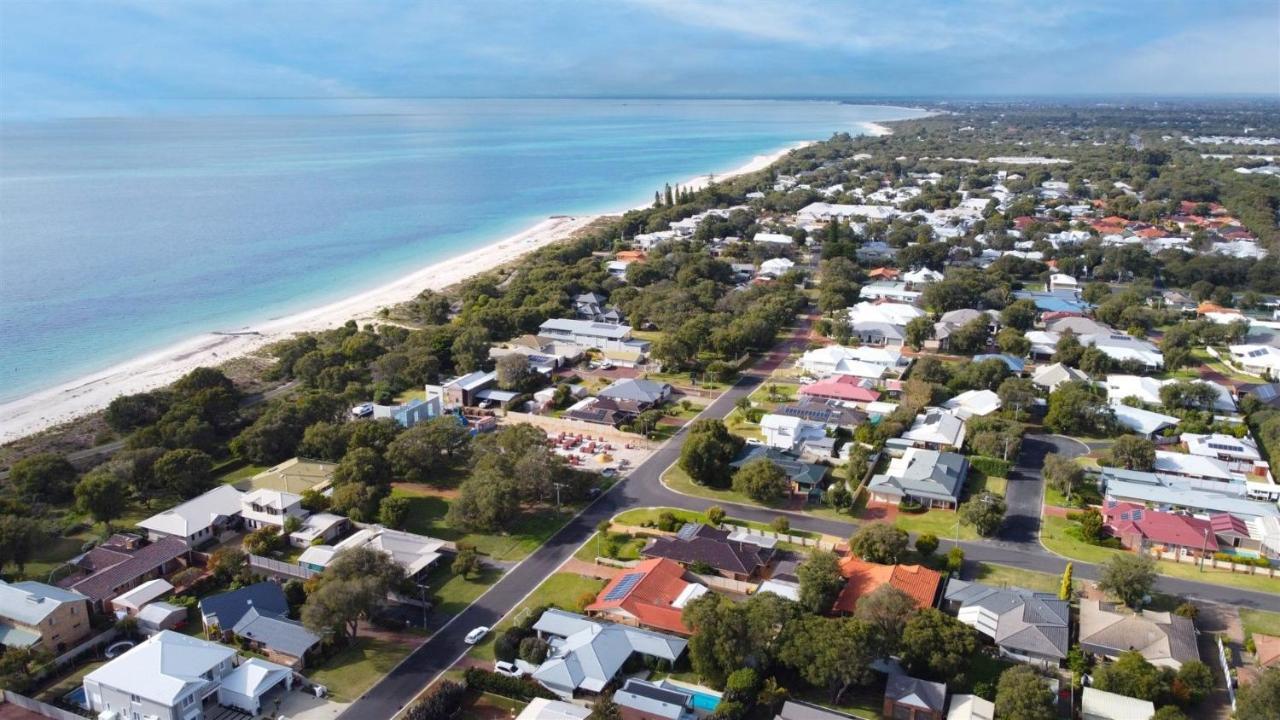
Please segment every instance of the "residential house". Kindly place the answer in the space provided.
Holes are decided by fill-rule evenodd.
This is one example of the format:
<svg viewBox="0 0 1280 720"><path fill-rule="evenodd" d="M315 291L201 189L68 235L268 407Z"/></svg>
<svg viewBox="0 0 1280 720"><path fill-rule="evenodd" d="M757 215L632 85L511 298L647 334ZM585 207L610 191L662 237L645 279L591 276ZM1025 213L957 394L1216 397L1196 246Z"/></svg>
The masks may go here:
<svg viewBox="0 0 1280 720"><path fill-rule="evenodd" d="M836 375L807 385L801 386L797 392L803 397L834 401L848 404L873 402L879 399L880 393L875 388L875 383L871 380L853 375Z"/></svg>
<svg viewBox="0 0 1280 720"><path fill-rule="evenodd" d="M768 232L758 232L752 237L752 241L758 243L764 243L778 245L792 245L795 241L793 237L785 234Z"/></svg>
<svg viewBox="0 0 1280 720"><path fill-rule="evenodd" d="M264 698L281 686L286 692L293 687L293 670L255 657L238 664L237 652L228 647L165 629L85 676L83 685L90 708L100 720L210 720L225 715L227 706L255 717L262 708Z"/></svg>
<svg viewBox="0 0 1280 720"><path fill-rule="evenodd" d="M131 616L136 616L147 605L164 598L174 590L174 586L162 577L144 583L114 598L110 603L117 615L125 614Z"/></svg>
<svg viewBox="0 0 1280 720"><path fill-rule="evenodd" d="M426 573L443 555L443 550L453 550L452 544L445 541L408 532L390 529L377 525L369 525L357 531L334 546L314 545L307 548L297 560L301 566L321 572L337 554L347 550L367 547L387 554L405 570L406 577L412 580L421 580Z"/></svg>
<svg viewBox="0 0 1280 720"><path fill-rule="evenodd" d="M1151 720L1155 713L1154 704L1149 700L1143 700L1101 690L1091 687L1085 687L1082 692L1081 703L1081 720Z"/></svg>
<svg viewBox="0 0 1280 720"><path fill-rule="evenodd" d="M882 266L870 270L867 274L869 279L873 281L890 281L898 279L900 271L895 268Z"/></svg>
<svg viewBox="0 0 1280 720"><path fill-rule="evenodd" d="M1207 434L1183 433L1180 437L1181 442L1185 444L1189 455L1213 458L1226 464L1230 471L1248 473L1253 472L1261 465L1266 465L1269 469L1269 463L1262 462L1262 456L1255 440L1251 436L1239 437L1217 433Z"/></svg>
<svg viewBox="0 0 1280 720"><path fill-rule="evenodd" d="M1248 550L1258 552L1264 552L1262 533L1252 530L1248 521L1226 513L1217 513L1210 515L1209 520L1211 531L1218 548L1231 552L1238 550Z"/></svg>
<svg viewBox="0 0 1280 720"><path fill-rule="evenodd" d="M759 445L748 445L743 454L729 464L734 470L738 469L755 460L763 458L773 464L784 473L791 485L790 491L794 493L807 494L811 500L819 498L825 488L826 466L802 461L794 454L776 448Z"/></svg>
<svg viewBox="0 0 1280 720"><path fill-rule="evenodd" d="M641 379L618 379L598 393L596 397L622 403L633 403L641 412L662 405L670 398L672 390L670 384Z"/></svg>
<svg viewBox="0 0 1280 720"><path fill-rule="evenodd" d="M943 313L933 327L933 340L928 344L939 349L948 349L951 335L956 331L973 321L979 319L986 320L989 332L994 334L999 328L999 315L991 311L981 311L973 309L963 308Z"/></svg>
<svg viewBox="0 0 1280 720"><path fill-rule="evenodd" d="M994 703L979 696L970 694L958 694L952 696L946 720L995 720Z"/></svg>
<svg viewBox="0 0 1280 720"><path fill-rule="evenodd" d="M481 393L496 388L497 380L496 372L475 371L464 375L452 378L439 385L426 385L426 393L428 397L439 397L446 409L479 406L485 399Z"/></svg>
<svg viewBox="0 0 1280 720"><path fill-rule="evenodd" d="M942 406L963 420L967 420L972 417L989 415L1001 409L1001 402L999 397L993 390L968 390L946 401Z"/></svg>
<svg viewBox="0 0 1280 720"><path fill-rule="evenodd" d="M1002 655L1024 663L1036 664L1044 668L1056 668L1066 658L1070 645L1070 602L1057 599L1056 594L1040 592L1013 587L1000 588L954 579L948 582L945 598L948 609L956 614L957 618L993 640Z"/></svg>
<svg viewBox="0 0 1280 720"><path fill-rule="evenodd" d="M1167 429L1175 427L1181 422L1180 418L1123 404L1112 404L1110 408L1115 419L1119 424L1136 434L1150 439L1155 437Z"/></svg>
<svg viewBox="0 0 1280 720"><path fill-rule="evenodd" d="M902 435L902 439L913 446L933 450L958 449L963 446L966 430L964 421L955 415L938 408L927 408L925 412L917 416L911 428Z"/></svg>
<svg viewBox="0 0 1280 720"><path fill-rule="evenodd" d="M1199 513L1229 513L1247 521L1251 518L1280 517L1280 510L1273 499L1265 500L1253 499L1253 483L1211 481L1158 473L1126 470L1121 468L1103 467L1101 471L1099 485L1105 499L1132 502L1156 509L1170 511L1185 511Z"/></svg>
<svg viewBox="0 0 1280 720"><path fill-rule="evenodd" d="M199 604L205 634L218 634L223 641L231 641L237 638L247 642L255 649L269 653L270 657L296 669L304 665L307 654L320 643L320 638L298 622L289 618L289 606L282 587L275 582L265 581L203 598Z"/></svg>
<svg viewBox="0 0 1280 720"><path fill-rule="evenodd" d="M1159 667L1167 667L1177 671L1185 662L1200 659L1193 620L1167 612L1145 611L1141 614L1135 614L1114 604L1086 598L1080 601L1079 622L1079 643L1084 651L1114 660L1122 653L1132 650L1138 652L1149 662Z"/></svg>
<svg viewBox="0 0 1280 720"><path fill-rule="evenodd" d="M514 720L586 720L591 713L591 708L559 700L549 700L545 698L533 698L520 712Z"/></svg>
<svg viewBox="0 0 1280 720"><path fill-rule="evenodd" d="M697 565L705 566L721 576L743 581L759 578L774 559L776 540L770 538L717 528L702 524L686 523L675 535L653 538L640 553L646 558L663 558L674 561L687 568Z"/></svg>
<svg viewBox="0 0 1280 720"><path fill-rule="evenodd" d="M188 608L163 601L150 602L140 609L135 616L139 633L149 636L165 630L173 630L181 628L186 622L188 618Z"/></svg>
<svg viewBox="0 0 1280 720"><path fill-rule="evenodd" d="M1016 291L1014 295L1015 299L1029 299L1036 305L1038 311L1042 313L1049 312L1068 312L1083 314L1090 308L1089 304L1079 299L1075 292L1052 293L1050 292Z"/></svg>
<svg viewBox="0 0 1280 720"><path fill-rule="evenodd" d="M1272 408L1280 408L1280 383L1262 383L1258 384L1252 384L1236 385L1237 395L1242 398L1246 396L1252 397L1262 404Z"/></svg>
<svg viewBox="0 0 1280 720"><path fill-rule="evenodd" d="M537 635L550 643L550 651L546 659L531 675L533 679L562 697L569 699L579 692L600 693L614 679L632 655L637 654L674 663L684 651L688 641L674 636L619 624L599 622L584 616L552 608L545 611L532 626Z"/></svg>
<svg viewBox="0 0 1280 720"><path fill-rule="evenodd" d="M1151 342L1113 331L1109 333L1083 335L1078 338L1081 345L1087 347L1096 347L1113 360L1117 362L1137 362L1148 369L1157 370L1163 368L1163 356L1160 350Z"/></svg>
<svg viewBox="0 0 1280 720"><path fill-rule="evenodd" d="M258 489L245 494L241 503L241 515L247 528L258 529L265 527L276 527L282 532L290 518L295 518L300 525L286 537L293 546L306 548L319 543L328 543L344 531L349 525L348 518L330 513L311 513L302 507L302 497L298 494L268 489Z"/></svg>
<svg viewBox="0 0 1280 720"><path fill-rule="evenodd" d="M1078 280L1072 276L1060 273L1054 273L1050 275L1048 282L1048 292L1056 294L1069 293L1078 294L1080 289L1080 284Z"/></svg>
<svg viewBox="0 0 1280 720"><path fill-rule="evenodd" d="M822 423L808 420L798 416L770 413L763 416L760 421L760 427L766 446L788 451L796 450L807 440L826 437L826 430Z"/></svg>
<svg viewBox="0 0 1280 720"><path fill-rule="evenodd" d="M621 720L692 720L694 716L694 695L669 682L664 682L657 684L636 678L628 678L623 685L614 693L613 700L618 709Z"/></svg>
<svg viewBox="0 0 1280 720"><path fill-rule="evenodd" d="M444 411L442 397L438 395L432 395L425 398L415 398L403 404L390 405L372 404L372 419L391 419L404 428L410 428L420 423L442 415Z"/></svg>
<svg viewBox="0 0 1280 720"><path fill-rule="evenodd" d="M901 352L893 349L864 346L852 348L839 345L828 345L807 351L797 360L797 367L809 374L819 378L824 378L835 375L851 375L878 380L888 375L899 376L904 371L909 363L903 356Z"/></svg>
<svg viewBox="0 0 1280 720"><path fill-rule="evenodd" d="M224 532L238 528L242 493L230 484L222 484L197 497L141 521L137 526L146 530L148 539L155 541L165 538L175 538L182 541L187 548L195 548L214 541Z"/></svg>
<svg viewBox="0 0 1280 720"><path fill-rule="evenodd" d="M11 583L0 581L0 644L6 647L44 649L56 656L76 645L89 636L92 631L88 598L80 593L34 581Z"/></svg>
<svg viewBox="0 0 1280 720"><path fill-rule="evenodd" d="M621 624L650 627L657 630L687 636L691 632L682 619L682 610L688 602L706 593L706 585L684 580L685 570L679 563L663 558L654 558L640 563L615 577L602 589L594 602L584 608L585 614Z"/></svg>
<svg viewBox="0 0 1280 720"><path fill-rule="evenodd" d="M57 582L59 587L72 590L90 598L96 608L103 608L117 596L151 579L169 575L184 567L184 558L191 552L185 540L175 537L165 537L149 543L136 535L115 534L106 541L68 562L65 566L71 571Z"/></svg>
<svg viewBox="0 0 1280 720"><path fill-rule="evenodd" d="M1134 398L1144 403L1159 406L1163 403L1160 393L1161 389L1179 381L1175 379L1162 380L1146 376L1111 374L1106 377L1106 387L1108 400L1112 405L1119 404L1129 398ZM1237 409L1229 390L1220 385L1202 380L1193 380L1189 382L1205 385L1213 389L1216 395L1212 410L1224 412L1233 412Z"/></svg>
<svg viewBox="0 0 1280 720"><path fill-rule="evenodd" d="M769 259L763 262L760 267L759 275L763 277L774 278L780 277L794 268L795 264L792 260L782 257Z"/></svg>
<svg viewBox="0 0 1280 720"><path fill-rule="evenodd" d="M1232 363L1249 373L1272 379L1280 379L1280 348L1269 345L1252 344L1230 345L1229 349Z"/></svg>
<svg viewBox="0 0 1280 720"><path fill-rule="evenodd" d="M1040 368L1034 373L1031 379L1034 384L1051 392L1055 390L1062 384L1066 382L1089 380L1088 374L1060 363L1055 363Z"/></svg>
<svg viewBox="0 0 1280 720"><path fill-rule="evenodd" d="M774 720L851 720L854 716L792 700L787 700L780 711L776 714Z"/></svg>
<svg viewBox="0 0 1280 720"><path fill-rule="evenodd" d="M957 508L963 490L970 464L965 456L951 452L942 452L913 447L906 450L902 457L892 459L885 473L874 475L868 483L867 490L873 500L888 503L911 501L926 507Z"/></svg>
<svg viewBox="0 0 1280 720"><path fill-rule="evenodd" d="M942 576L938 572L919 565L888 565L866 562L851 554L840 559L840 572L846 581L833 606L833 611L848 614L853 613L859 600L884 585L890 585L902 591L913 599L919 608L934 607L942 581Z"/></svg>
<svg viewBox="0 0 1280 720"><path fill-rule="evenodd" d="M868 300L883 300L907 303L914 303L918 301L922 294L919 290L909 290L906 282L878 281L867 284L859 290L859 297Z"/></svg>
<svg viewBox="0 0 1280 720"><path fill-rule="evenodd" d="M926 267L919 268L921 269L906 272L903 276L906 286L912 290L921 290L926 286L933 283L940 282L946 278L942 273Z"/></svg>
<svg viewBox="0 0 1280 720"><path fill-rule="evenodd" d="M592 348L604 351L629 351L643 355L648 353L649 343L645 341L632 339L632 328L626 325L573 319L550 319L542 323L537 334L539 339L569 343L584 349Z"/></svg>
<svg viewBox="0 0 1280 720"><path fill-rule="evenodd" d="M1210 521L1189 515L1149 509L1142 505L1108 499L1103 506L1104 527L1110 535L1119 539L1123 547L1142 553L1154 549L1163 553L1175 553L1180 556L1197 557L1214 553L1218 550L1216 535Z"/></svg>
<svg viewBox="0 0 1280 720"><path fill-rule="evenodd" d="M978 354L974 355L972 361L978 363L996 360L1002 362L1012 374L1020 376L1024 373L1026 365L1026 361L1022 358L1005 353L1000 353L996 354Z"/></svg>
<svg viewBox="0 0 1280 720"><path fill-rule="evenodd" d="M621 312L615 307L606 305L606 298L593 292L579 294L574 300L575 311L581 319L596 323L621 324L623 320ZM628 262L643 260L643 257L625 256L620 252L617 259Z"/></svg>
<svg viewBox="0 0 1280 720"><path fill-rule="evenodd" d="M927 681L896 672L889 675L886 685L882 713L884 717L896 720L943 720L946 706L946 686L942 683Z"/></svg>

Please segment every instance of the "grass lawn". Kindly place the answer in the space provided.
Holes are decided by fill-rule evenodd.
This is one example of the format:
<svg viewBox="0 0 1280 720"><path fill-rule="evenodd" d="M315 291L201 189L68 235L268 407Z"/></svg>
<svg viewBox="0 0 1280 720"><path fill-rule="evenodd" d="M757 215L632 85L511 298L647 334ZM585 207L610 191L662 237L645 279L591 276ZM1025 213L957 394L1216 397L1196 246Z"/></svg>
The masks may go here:
<svg viewBox="0 0 1280 720"><path fill-rule="evenodd" d="M954 511L939 509L932 509L923 513L915 514L899 512L894 525L911 533L931 533L937 536L940 540L955 539L957 535L957 515ZM959 539L964 540L976 540L981 538L972 527L959 523Z"/></svg>
<svg viewBox="0 0 1280 720"><path fill-rule="evenodd" d="M706 487L693 482L686 472L677 465L673 465L662 475L662 480L670 489L684 494L717 502L730 503L773 509L781 508L781 504L770 504L762 503L730 489L720 490ZM809 503L802 513L826 519L848 522L852 522L854 518L850 514L841 512L824 505Z"/></svg>
<svg viewBox="0 0 1280 720"><path fill-rule="evenodd" d="M988 491L1001 496L1005 496L1007 485L1007 478L984 475L986 474L971 469L968 477L966 481L966 490L969 495L972 496L985 491Z"/></svg>
<svg viewBox="0 0 1280 720"><path fill-rule="evenodd" d="M466 578L453 574L449 566L445 564L433 569L427 577L428 592L433 596L437 604L433 607L433 612L450 617L459 613L481 596L485 591L503 576L502 570L495 568L487 568L477 576Z"/></svg>
<svg viewBox="0 0 1280 720"><path fill-rule="evenodd" d="M350 645L327 660L317 668L308 668L307 676L315 682L326 686L335 699L341 702L352 702L386 675L405 657L414 649L410 644L391 640L366 637L360 637Z"/></svg>
<svg viewBox="0 0 1280 720"><path fill-rule="evenodd" d="M1044 573L1001 565L985 563L979 563L975 575L971 579L985 584L1000 587L1019 587L1044 592L1051 592L1055 593L1059 590L1061 576L1048 573ZM1076 580L1074 584L1078 586L1080 581Z"/></svg>
<svg viewBox="0 0 1280 720"><path fill-rule="evenodd" d="M269 466L250 464L243 464L239 462L231 462L222 467L226 469L215 468L215 472L221 470L217 477L217 482L227 484L234 484L249 480L254 476L268 469Z"/></svg>
<svg viewBox="0 0 1280 720"><path fill-rule="evenodd" d="M552 506L523 511L509 533L496 535L460 532L449 526L446 520L449 504L448 499L432 493L431 489L401 485L393 489L392 495L409 499L410 504L405 527L407 531L456 542L471 543L481 553L499 561L516 561L524 558L540 546L572 517L575 508L569 506L557 514Z"/></svg>
<svg viewBox="0 0 1280 720"><path fill-rule="evenodd" d="M1103 563L1115 555L1129 552L1089 544L1080 539L1071 531L1079 525L1062 517L1045 516L1042 521L1041 541L1048 550L1062 556L1094 563ZM1197 565L1167 561L1157 561L1159 574L1189 580L1211 583L1264 592L1280 592L1280 580L1263 575L1254 575L1211 568L1206 565L1203 573Z"/></svg>
<svg viewBox="0 0 1280 720"><path fill-rule="evenodd" d="M471 657L490 662L494 660L493 647L495 638L512 625L525 609L545 605L549 605L575 612L579 611L576 605L579 596L589 593L596 594L607 584L604 580L586 577L572 573L559 572L551 575L541 584L521 603L505 616L481 642L474 646L470 653Z"/></svg>
<svg viewBox="0 0 1280 720"><path fill-rule="evenodd" d="M394 404L405 404L416 399L426 401L426 389L420 388L418 389L409 389L395 397Z"/></svg>
<svg viewBox="0 0 1280 720"><path fill-rule="evenodd" d="M1246 640L1254 633L1260 633L1275 636L1280 636L1280 613L1247 609L1241 609L1239 613L1242 623Z"/></svg>
<svg viewBox="0 0 1280 720"><path fill-rule="evenodd" d="M461 720L491 720L496 717L512 717L519 714L526 707L527 703L489 693L483 693L474 697L462 707L457 718Z"/></svg>
<svg viewBox="0 0 1280 720"><path fill-rule="evenodd" d="M763 434L758 423L753 423L748 420L740 409L734 408L726 417L724 421L728 430L734 434L747 439L763 440Z"/></svg>
<svg viewBox="0 0 1280 720"><path fill-rule="evenodd" d="M614 559L626 561L639 559L641 551L646 542L645 538L611 533L618 547L618 551ZM601 533L597 532L573 555L576 559L586 562L592 562L603 552L607 551Z"/></svg>
<svg viewBox="0 0 1280 720"><path fill-rule="evenodd" d="M83 685L83 678L91 672L106 664L106 660L99 660L77 666L71 673L61 676L38 693L31 695L36 699L47 703L54 704L61 698L75 689Z"/></svg>
<svg viewBox="0 0 1280 720"><path fill-rule="evenodd" d="M641 525L645 522L657 523L659 515L665 511L670 511L680 522L696 522L705 523L709 522L705 514L673 508L641 508L623 512L615 518L616 522L629 525ZM773 528L767 524L743 520L727 516L722 524L727 525L733 525L772 532ZM818 539L818 534L797 529L793 529L787 533L798 537Z"/></svg>

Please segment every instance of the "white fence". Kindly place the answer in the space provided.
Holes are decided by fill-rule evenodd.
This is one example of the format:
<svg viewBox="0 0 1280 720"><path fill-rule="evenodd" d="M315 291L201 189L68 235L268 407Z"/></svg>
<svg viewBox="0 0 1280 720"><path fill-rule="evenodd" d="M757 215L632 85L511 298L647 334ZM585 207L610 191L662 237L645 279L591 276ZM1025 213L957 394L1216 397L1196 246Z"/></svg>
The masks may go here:
<svg viewBox="0 0 1280 720"><path fill-rule="evenodd" d="M1229 697L1232 710L1236 710L1236 695L1233 683L1230 664L1225 646L1221 637L1217 637L1217 641L1219 661L1221 665Z"/></svg>
<svg viewBox="0 0 1280 720"><path fill-rule="evenodd" d="M279 576L307 580L319 572L294 563L289 563L258 555L251 554L248 559L250 567Z"/></svg>

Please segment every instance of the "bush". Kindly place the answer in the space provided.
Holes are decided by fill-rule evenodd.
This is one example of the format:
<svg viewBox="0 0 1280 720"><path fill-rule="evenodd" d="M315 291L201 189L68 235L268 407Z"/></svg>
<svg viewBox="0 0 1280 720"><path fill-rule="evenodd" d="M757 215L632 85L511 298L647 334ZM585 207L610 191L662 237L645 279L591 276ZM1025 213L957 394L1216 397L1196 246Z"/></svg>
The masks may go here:
<svg viewBox="0 0 1280 720"><path fill-rule="evenodd" d="M467 689L477 692L487 692L509 698L526 702L535 698L543 698L551 700L560 699L555 694L528 678L516 678L498 674L481 668L471 667L465 671L464 678Z"/></svg>
<svg viewBox="0 0 1280 720"><path fill-rule="evenodd" d="M433 688L420 700L410 707L405 715L405 720L447 720L455 716L461 708L468 690L461 684L448 680L443 680Z"/></svg>
<svg viewBox="0 0 1280 720"><path fill-rule="evenodd" d="M677 530L681 524L673 512L669 511L662 511L658 517L657 525L658 529L667 532L671 532Z"/></svg>
<svg viewBox="0 0 1280 720"><path fill-rule="evenodd" d="M775 518L771 523L773 530L779 533L788 533L790 529L790 524L788 518L781 516Z"/></svg>
<svg viewBox="0 0 1280 720"><path fill-rule="evenodd" d="M544 640L536 636L527 636L520 642L519 649L519 658L534 665L540 665L546 658L549 651L549 644Z"/></svg>
<svg viewBox="0 0 1280 720"><path fill-rule="evenodd" d="M723 522L726 516L726 512L722 507L713 505L704 512L710 525L718 526Z"/></svg>
<svg viewBox="0 0 1280 720"><path fill-rule="evenodd" d="M923 505L915 501L908 499L903 499L898 506L900 512L911 514L921 514L927 511L927 508Z"/></svg>
<svg viewBox="0 0 1280 720"><path fill-rule="evenodd" d="M977 455L969 458L971 468L980 472L987 476L996 477L1007 477L1011 468L1011 463L1001 459Z"/></svg>
<svg viewBox="0 0 1280 720"><path fill-rule="evenodd" d="M519 655L521 644L523 640L531 636L529 630L517 627L511 627L506 630L495 640L494 647L495 658L500 661L513 662Z"/></svg>
<svg viewBox="0 0 1280 720"><path fill-rule="evenodd" d="M931 533L925 533L918 536L915 542L915 549L921 556L926 557L932 556L939 546L939 540L937 536Z"/></svg>

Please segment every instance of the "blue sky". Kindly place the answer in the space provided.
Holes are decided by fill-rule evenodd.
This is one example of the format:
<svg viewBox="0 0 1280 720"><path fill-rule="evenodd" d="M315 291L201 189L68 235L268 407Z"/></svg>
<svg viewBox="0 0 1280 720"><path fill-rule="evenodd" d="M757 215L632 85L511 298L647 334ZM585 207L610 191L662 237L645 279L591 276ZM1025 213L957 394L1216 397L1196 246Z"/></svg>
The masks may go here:
<svg viewBox="0 0 1280 720"><path fill-rule="evenodd" d="M458 96L590 95L804 96L978 94L1280 94L1280 3L1275 0L905 0L825 2L816 0L488 0L416 2L384 0L136 0L1 0L0 5L0 112L9 116L145 112L174 99L284 97L352 98Z"/></svg>

